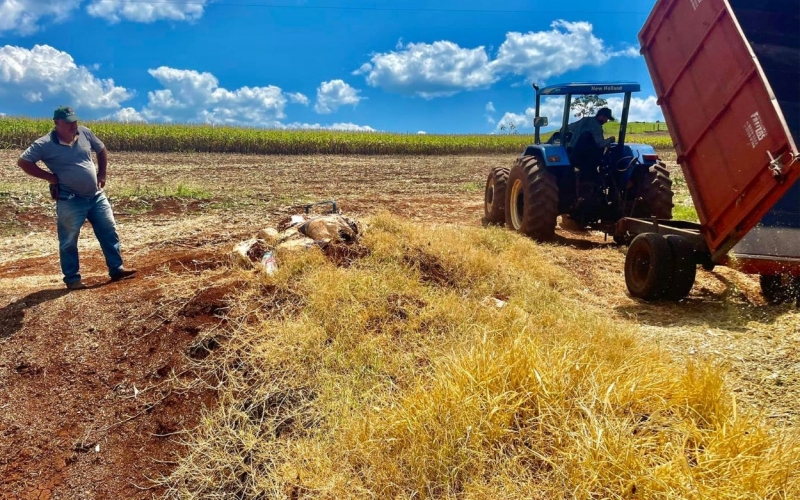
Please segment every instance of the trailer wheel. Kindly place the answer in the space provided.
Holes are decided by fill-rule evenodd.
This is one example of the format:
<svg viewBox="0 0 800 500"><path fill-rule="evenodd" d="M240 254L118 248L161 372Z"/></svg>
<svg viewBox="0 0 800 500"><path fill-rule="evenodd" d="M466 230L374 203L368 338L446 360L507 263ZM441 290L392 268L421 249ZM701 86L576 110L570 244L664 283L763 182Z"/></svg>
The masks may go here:
<svg viewBox="0 0 800 500"><path fill-rule="evenodd" d="M505 222L505 202L509 170L507 167L494 167L490 172L486 183L485 194L485 221L489 224L503 225Z"/></svg>
<svg viewBox="0 0 800 500"><path fill-rule="evenodd" d="M557 221L559 195L557 182L555 176L544 168L536 156L525 156L517 160L509 174L505 208L506 226L533 238L538 241L545 241L553 238Z"/></svg>
<svg viewBox="0 0 800 500"><path fill-rule="evenodd" d="M638 202L634 212L634 217L646 218L655 217L659 219L668 220L672 219L672 210L674 206L673 200L674 194L672 190L672 181L670 178L670 174L664 163L660 162L650 168L643 178L643 188L641 192L641 198Z"/></svg>
<svg viewBox="0 0 800 500"><path fill-rule="evenodd" d="M760 283L762 294L767 301L773 305L777 305L797 299L800 292L800 283L797 278L781 275L760 275Z"/></svg>
<svg viewBox="0 0 800 500"><path fill-rule="evenodd" d="M644 233L635 237L628 249L625 264L625 276L627 288L632 296L646 300L655 300L663 297L668 289L673 271L673 259L670 245L664 237L655 233Z"/></svg>
<svg viewBox="0 0 800 500"><path fill-rule="evenodd" d="M696 278L697 264L694 257L694 249L691 243L683 237L675 235L667 235L665 238L670 246L673 262L673 272L666 293L666 298L673 300L679 300L685 298L690 292L695 282Z"/></svg>

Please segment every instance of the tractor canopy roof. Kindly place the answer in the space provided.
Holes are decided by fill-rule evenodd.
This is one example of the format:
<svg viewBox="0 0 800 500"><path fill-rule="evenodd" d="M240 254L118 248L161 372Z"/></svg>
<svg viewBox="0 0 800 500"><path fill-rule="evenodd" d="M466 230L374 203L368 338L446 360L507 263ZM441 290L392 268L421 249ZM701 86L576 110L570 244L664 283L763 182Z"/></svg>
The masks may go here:
<svg viewBox="0 0 800 500"><path fill-rule="evenodd" d="M538 91L540 95L565 95L569 94L576 95L595 95L619 93L636 92L640 92L640 84L633 82L600 82L598 83L569 83L554 85L543 88Z"/></svg>

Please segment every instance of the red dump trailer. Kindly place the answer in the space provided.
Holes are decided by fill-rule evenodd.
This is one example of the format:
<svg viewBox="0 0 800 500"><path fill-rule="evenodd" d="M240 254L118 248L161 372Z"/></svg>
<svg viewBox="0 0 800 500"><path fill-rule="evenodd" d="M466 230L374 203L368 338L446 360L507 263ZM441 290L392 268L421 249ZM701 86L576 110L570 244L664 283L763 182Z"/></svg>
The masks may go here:
<svg viewBox="0 0 800 500"><path fill-rule="evenodd" d="M800 275L800 229L787 226L788 255L773 255L769 245L755 245L762 238L745 239L784 196L792 207L797 200L794 216L800 217L800 195L789 192L800 176L799 134L800 128L800 2L796 0L658 0L639 35L641 48L701 223L624 219L618 223L617 234L635 236L629 248L624 271L630 294L645 299L667 298L676 299L686 296L693 285L698 263L711 270L716 265L748 264L741 269L751 272L782 272ZM745 238L743 245L756 253L729 252Z"/></svg>

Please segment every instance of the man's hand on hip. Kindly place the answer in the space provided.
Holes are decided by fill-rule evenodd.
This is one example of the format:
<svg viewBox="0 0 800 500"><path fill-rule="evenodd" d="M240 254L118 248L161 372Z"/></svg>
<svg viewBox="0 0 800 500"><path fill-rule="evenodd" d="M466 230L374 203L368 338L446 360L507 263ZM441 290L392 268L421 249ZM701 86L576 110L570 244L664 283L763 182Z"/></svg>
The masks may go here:
<svg viewBox="0 0 800 500"><path fill-rule="evenodd" d="M36 178L46 180L50 184L57 184L58 180L57 176L51 172L41 169L36 163L28 161L22 158L19 158L17 164L25 173Z"/></svg>
<svg viewBox="0 0 800 500"><path fill-rule="evenodd" d="M99 189L103 189L105 187L106 181L106 177L101 175L98 175L97 181L97 185Z"/></svg>

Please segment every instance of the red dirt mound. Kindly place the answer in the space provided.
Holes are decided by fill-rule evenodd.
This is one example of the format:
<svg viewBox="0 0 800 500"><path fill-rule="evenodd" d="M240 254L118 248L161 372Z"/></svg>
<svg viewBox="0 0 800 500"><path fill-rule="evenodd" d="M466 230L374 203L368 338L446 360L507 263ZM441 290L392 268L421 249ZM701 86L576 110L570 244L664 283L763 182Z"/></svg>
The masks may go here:
<svg viewBox="0 0 800 500"><path fill-rule="evenodd" d="M215 394L193 374L192 361L205 356L218 345L213 331L225 322L226 296L236 285L220 269L219 253L212 250L182 248L135 260L140 273L133 279L112 283L102 276L102 257L95 251L82 256L82 267L90 270L86 290L71 292L54 283L58 261L52 257L27 259L0 266L0 279L17 278L10 295L0 289L0 442L3 450L0 460L0 488L3 498L149 498L160 493L150 480L169 473L175 453L181 451L180 432L196 425L202 407L214 402Z"/></svg>

